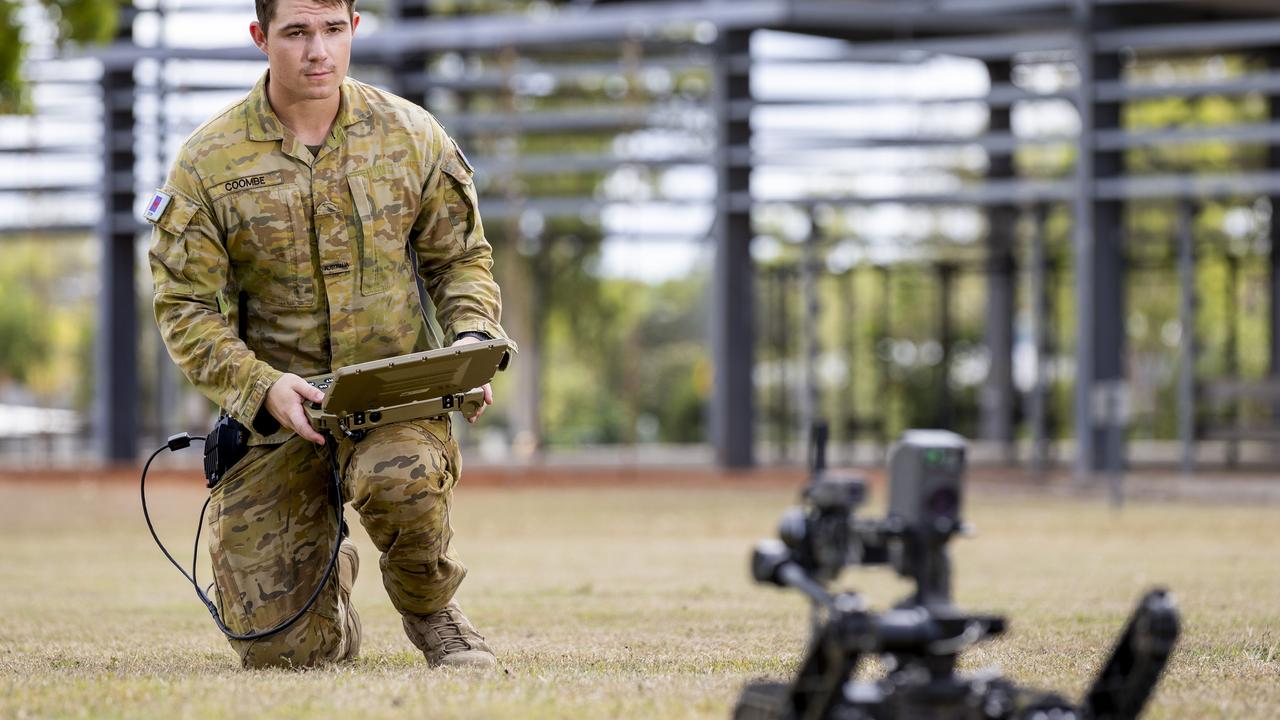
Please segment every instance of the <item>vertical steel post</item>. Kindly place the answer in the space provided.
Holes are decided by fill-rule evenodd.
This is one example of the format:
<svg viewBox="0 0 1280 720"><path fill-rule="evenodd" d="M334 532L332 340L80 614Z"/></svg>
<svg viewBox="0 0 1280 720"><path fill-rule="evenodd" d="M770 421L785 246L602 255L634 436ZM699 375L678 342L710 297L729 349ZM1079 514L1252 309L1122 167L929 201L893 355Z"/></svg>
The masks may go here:
<svg viewBox="0 0 1280 720"><path fill-rule="evenodd" d="M1123 468L1127 404L1123 362L1125 346L1124 260L1121 234L1123 206L1119 201L1097 199L1095 191L1096 179L1119 176L1124 171L1121 153L1098 151L1095 140L1097 130L1120 128L1120 103L1099 101L1095 89L1097 81L1118 80L1121 74L1120 58L1114 53L1100 54L1094 50L1093 33L1112 24L1107 13L1095 9L1091 0L1077 0L1075 8L1076 56L1080 78L1077 105L1081 120L1076 172L1075 230L1077 334L1076 401L1077 477L1084 478L1101 468L1116 474Z"/></svg>
<svg viewBox="0 0 1280 720"><path fill-rule="evenodd" d="M1049 291L1047 273L1047 256L1045 227L1047 220L1047 206L1042 203L1034 205L1031 214L1032 229L1030 255L1030 287L1033 316L1033 335L1035 351L1034 383L1029 398L1029 421L1032 441L1031 464L1032 473L1038 479L1042 479L1047 468L1049 439L1048 434L1048 393L1047 376L1049 345Z"/></svg>
<svg viewBox="0 0 1280 720"><path fill-rule="evenodd" d="M95 340L97 361L95 370L96 400L94 429L99 450L105 460L117 462L136 461L140 414L139 409L138 336L135 250L139 232L133 216L135 156L134 150L135 126L134 106L136 91L133 62L107 60L104 64L100 85L103 105L103 168L102 211L97 233L101 242L101 299ZM130 3L121 5L117 42L132 42L132 24L136 12Z"/></svg>
<svg viewBox="0 0 1280 720"><path fill-rule="evenodd" d="M429 89L423 88L414 92L411 81L412 76L426 71L428 58L427 54L420 52L406 52L388 60L387 66L390 76L391 87L393 92L426 108ZM386 4L388 18L393 24L397 21L413 21L422 20L430 16L428 0L392 0Z"/></svg>
<svg viewBox="0 0 1280 720"><path fill-rule="evenodd" d="M811 215L809 222L810 229L803 242L803 257L800 268L800 280L802 303L800 319L802 354L802 376L800 392L799 437L807 448L814 424L820 417L817 363L819 351L818 342L819 331L818 324L820 310L818 288L819 268L818 235L819 231L815 220Z"/></svg>
<svg viewBox="0 0 1280 720"><path fill-rule="evenodd" d="M1004 463L1015 461L1014 431L1015 397L1013 378L1013 345L1017 271L1014 251L1018 213L1014 205L996 205L987 209L988 233L988 249L986 265L987 303L984 333L989 363L988 375L981 389L980 400L980 436L985 440L1000 444ZM992 180L1007 180L1014 177L1015 172L1012 154L994 154L989 157L988 178ZM1011 128L1011 107L993 107L989 109L988 131L993 132L1009 132ZM1009 83L1012 77L1012 61L1003 60L987 63L992 86Z"/></svg>
<svg viewBox="0 0 1280 720"><path fill-rule="evenodd" d="M875 344L877 377L875 387L875 402L878 415L877 424L877 433L881 456L887 451L889 443L889 386L892 378L891 371L892 343L891 327L892 321L892 300L891 267L886 264L876 267L881 279L881 291L878 312Z"/></svg>
<svg viewBox="0 0 1280 720"><path fill-rule="evenodd" d="M937 265L939 296L939 321L938 332L941 349L941 356L938 375L939 388L936 426L945 429L953 429L954 419L952 390L950 382L953 338L953 323L952 304L955 274L958 268L953 264L944 262Z"/></svg>
<svg viewBox="0 0 1280 720"><path fill-rule="evenodd" d="M791 432L789 401L791 391L789 384L790 348L788 340L790 331L793 327L789 311L789 268L776 266L766 271L772 288L768 310L772 317L771 333L768 337L775 367L777 371L774 397L771 409L771 419L776 443L774 460L783 463L787 462Z"/></svg>
<svg viewBox="0 0 1280 720"><path fill-rule="evenodd" d="M1073 8L1074 52L1079 78L1075 102L1080 121L1080 129L1074 173L1075 195L1073 202L1073 244L1075 268L1074 294L1076 301L1076 354L1075 431L1077 456L1075 466L1077 480L1083 480L1092 473L1094 448L1093 396L1094 384L1092 317L1093 313L1092 276L1093 262L1094 118L1093 107L1095 94L1092 32L1093 12L1091 0L1076 0Z"/></svg>
<svg viewBox="0 0 1280 720"><path fill-rule="evenodd" d="M1269 380L1273 383L1280 383L1280 195L1272 195L1269 200L1271 210L1269 228L1268 274L1267 278L1269 363L1268 372ZM1267 169L1272 172L1280 171L1280 145L1272 144L1267 149ZM1280 71L1280 47L1267 49L1266 56L1268 70L1273 72ZM1280 121L1280 93L1268 96L1269 116L1272 122ZM1271 408L1272 424L1280 424L1280 404Z"/></svg>
<svg viewBox="0 0 1280 720"><path fill-rule="evenodd" d="M1178 423L1181 448L1181 465L1183 473L1190 475L1195 472L1196 450L1195 366L1196 362L1195 333L1195 256L1193 232L1194 210L1190 201L1183 199L1178 201L1176 226L1180 291L1179 319L1181 327L1179 347L1180 365L1178 380Z"/></svg>
<svg viewBox="0 0 1280 720"><path fill-rule="evenodd" d="M749 119L736 118L731 111L734 102L751 99L749 66L740 60L749 57L750 31L721 29L714 46L715 56L712 68L717 139L716 158L717 186L715 228L715 256L713 278L713 349L714 380L711 406L713 439L719 465L728 468L747 468L754 465L754 417L752 372L754 363L753 302L752 292L753 266L750 250L752 228L749 203L736 204L735 198L749 198L751 167L733 163L734 151L749 151L751 134Z"/></svg>
<svg viewBox="0 0 1280 720"><path fill-rule="evenodd" d="M841 401L840 415L843 428L841 436L842 440L848 444L848 461L851 465L857 462L856 444L858 427L855 377L857 343L856 332L856 277L857 267L849 268L841 277L842 290L841 295L845 300L843 311L837 316L845 318L842 328L844 338L845 376L847 385L840 395Z"/></svg>
<svg viewBox="0 0 1280 720"><path fill-rule="evenodd" d="M180 403L179 369L173 362L157 326L151 322L148 335L154 343L155 381L155 430L157 442L164 440L182 418L176 411ZM166 181L165 173L171 162L166 154L171 129L167 109L169 63L161 59L154 83L157 97L155 120L157 129L156 162L160 175L157 181L157 187ZM166 6L172 0L158 0L153 11L158 27L156 46L163 48L168 45L166 29Z"/></svg>
<svg viewBox="0 0 1280 720"><path fill-rule="evenodd" d="M1225 341L1226 377L1233 382L1239 383L1239 324L1237 299L1239 295L1238 289L1240 257L1232 253L1229 246L1223 255L1227 271L1224 292L1224 310L1227 326L1227 335ZM1233 394L1228 412L1228 424L1234 432L1232 438L1227 441L1225 451L1225 460L1228 467L1235 468L1239 462L1239 445L1238 432L1240 428L1242 415L1241 410L1244 398L1237 394Z"/></svg>

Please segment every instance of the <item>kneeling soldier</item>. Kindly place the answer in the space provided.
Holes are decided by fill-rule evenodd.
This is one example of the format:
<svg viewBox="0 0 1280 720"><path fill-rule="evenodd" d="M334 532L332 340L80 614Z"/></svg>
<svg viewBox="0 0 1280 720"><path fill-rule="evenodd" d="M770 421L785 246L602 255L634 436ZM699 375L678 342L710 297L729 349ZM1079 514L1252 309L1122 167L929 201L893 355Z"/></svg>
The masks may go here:
<svg viewBox="0 0 1280 720"><path fill-rule="evenodd" d="M420 306L416 277L423 278L445 337L455 345L506 336L499 324L500 300L468 162L431 114L406 100L345 77L358 18L353 0L257 0L257 21L250 25L252 39L268 58L268 70L246 97L209 120L187 140L146 214L155 227L151 252L156 320L172 357L195 386L252 431L249 451L214 489L208 526L219 608L229 628L241 634L269 629L299 610L322 577L338 529L330 498L330 452L336 452L343 490L379 551L383 582L410 638L432 664L493 665L494 655L452 599L466 572L451 552L450 503L462 464L448 418L390 424L331 447L307 423L302 403L324 397L301 378L352 364L430 349L440 344ZM232 641L245 667L309 667L356 657L360 644L360 620L349 599L359 564L354 545L344 540L337 571L309 612L283 632L255 641Z"/></svg>

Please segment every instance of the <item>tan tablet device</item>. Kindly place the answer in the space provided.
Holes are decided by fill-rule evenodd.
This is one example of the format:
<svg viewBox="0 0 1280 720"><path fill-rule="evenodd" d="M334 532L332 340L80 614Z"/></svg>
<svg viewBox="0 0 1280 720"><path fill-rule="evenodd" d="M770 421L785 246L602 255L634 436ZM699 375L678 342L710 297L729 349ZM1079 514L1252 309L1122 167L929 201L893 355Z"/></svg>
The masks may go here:
<svg viewBox="0 0 1280 720"><path fill-rule="evenodd" d="M343 367L333 373L307 378L307 382L325 392L323 403L307 403L306 408L312 426L319 432L328 431L345 434L368 430L387 423L441 416L455 410L472 418L483 404L483 386L509 364L511 344L505 338L405 355Z"/></svg>

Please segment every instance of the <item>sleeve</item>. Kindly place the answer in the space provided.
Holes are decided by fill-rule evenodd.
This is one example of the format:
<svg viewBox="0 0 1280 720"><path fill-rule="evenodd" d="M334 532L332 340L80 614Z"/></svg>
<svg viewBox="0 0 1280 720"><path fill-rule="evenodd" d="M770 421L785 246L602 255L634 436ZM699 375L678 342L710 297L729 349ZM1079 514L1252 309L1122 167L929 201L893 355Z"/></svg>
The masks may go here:
<svg viewBox="0 0 1280 720"><path fill-rule="evenodd" d="M481 332L492 338L509 338L500 325L501 293L492 273L492 249L484 234L471 167L457 146L437 123L433 123L436 163L427 176L419 213L412 230L411 241L419 262L418 271L437 310L437 316L446 338L455 338L463 332Z"/></svg>
<svg viewBox="0 0 1280 720"><path fill-rule="evenodd" d="M157 193L150 206L161 210L146 217L153 225L153 243L148 255L154 283L153 305L157 324L170 356L194 386L243 424L251 428L268 390L282 374L257 357L237 335L228 317L219 310L218 295L226 289L229 275L229 260L221 232L195 170L185 162L185 149L173 168L168 183Z"/></svg>

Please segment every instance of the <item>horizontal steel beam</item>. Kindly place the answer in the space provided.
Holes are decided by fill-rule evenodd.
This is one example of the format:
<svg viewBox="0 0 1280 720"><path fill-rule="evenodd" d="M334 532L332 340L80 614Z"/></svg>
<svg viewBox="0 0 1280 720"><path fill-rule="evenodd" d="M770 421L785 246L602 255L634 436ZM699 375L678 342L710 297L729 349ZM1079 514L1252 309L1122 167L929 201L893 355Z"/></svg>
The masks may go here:
<svg viewBox="0 0 1280 720"><path fill-rule="evenodd" d="M516 175L544 175L564 173L604 172L622 167L639 166L654 168L708 164L711 160L710 154L694 154L653 158L630 158L607 154L541 154L537 155L524 155L508 158L484 156L474 158L473 163L481 176L496 177Z"/></svg>
<svg viewBox="0 0 1280 720"><path fill-rule="evenodd" d="M818 0L792 0L787 26L801 30L812 29L826 32L842 29L863 33L869 30L879 30L899 34L905 32L989 32L993 29L1023 30L1059 26L1070 20L1070 3L1063 0L1028 0L1024 2L1003 2L999 0L945 0L928 2L899 0L893 2L861 1L834 2Z"/></svg>
<svg viewBox="0 0 1280 720"><path fill-rule="evenodd" d="M657 70L676 71L706 69L712 59L703 53L692 51L677 57L655 57L644 55L633 65L620 60L606 61L588 61L576 64L531 62L526 59L518 60L510 70L487 69L455 75L432 71L404 74L401 79L411 91L421 92L435 88L454 90L489 91L509 90L533 95L537 83L550 78L557 86L596 79L605 76L644 74Z"/></svg>
<svg viewBox="0 0 1280 720"><path fill-rule="evenodd" d="M656 104L630 104L622 102L611 106L554 110L536 110L521 112L481 112L449 115L441 113L436 116L447 128L468 133L528 133L567 132L577 130L614 130L642 127L666 127L681 128L686 126L685 118L698 115L705 122L710 122L705 109L694 107L673 107Z"/></svg>
<svg viewBox="0 0 1280 720"><path fill-rule="evenodd" d="M784 56L758 56L738 55L731 59L731 67L742 69L752 66L794 64L800 65L848 62L879 62L890 60L919 59L923 56L950 55L982 59L1006 59L1017 53L1060 49L1067 50L1073 47L1074 38L1069 32L1046 31L1030 33L985 35L954 38L877 41L862 42L846 45L834 51L825 51L809 54L794 53Z"/></svg>
<svg viewBox="0 0 1280 720"><path fill-rule="evenodd" d="M1095 131L1095 145L1099 150L1114 151L1138 147L1180 145L1204 142L1261 143L1280 145L1280 123L1262 123L1207 127L1189 127L1153 130L1127 131L1113 129Z"/></svg>
<svg viewBox="0 0 1280 720"><path fill-rule="evenodd" d="M1100 81L1095 84L1095 98L1104 102L1115 102L1162 97L1192 97L1208 95L1236 95L1257 92L1265 94L1280 94L1280 73L1271 72L1248 75L1230 79L1161 85L1155 84L1132 84L1119 81Z"/></svg>
<svg viewBox="0 0 1280 720"><path fill-rule="evenodd" d="M823 97L810 99L798 97L774 97L759 99L734 101L730 106L729 112L734 119L747 119L755 108L855 108L894 105L906 105L931 107L957 104L982 103L992 107L1007 107L1016 103L1055 100L1070 100L1075 98L1074 90L1045 93L1032 91L1009 84L999 84L992 87L989 93L983 95L922 97L911 95L890 95L838 98Z"/></svg>
<svg viewBox="0 0 1280 720"><path fill-rule="evenodd" d="M1225 175L1169 175L1098 179L1095 193L1097 197L1110 200L1170 198L1212 198L1261 195L1280 196L1280 172L1262 172Z"/></svg>
<svg viewBox="0 0 1280 720"><path fill-rule="evenodd" d="M1092 35L1095 52L1112 53L1127 49L1143 51L1170 51L1260 47L1270 47L1275 45L1280 34L1280 20L1273 19L1256 19L1235 21L1166 25L1098 31Z"/></svg>
<svg viewBox="0 0 1280 720"><path fill-rule="evenodd" d="M481 196L479 204L481 214L484 219L508 219L519 216L526 212L535 212L547 217L578 217L594 215L610 207L644 206L649 208L662 207L674 208L685 207L700 207L713 208L714 199L685 199L657 198L640 201L631 201L620 199L603 199L592 197L554 197L512 198L500 196Z"/></svg>
<svg viewBox="0 0 1280 720"><path fill-rule="evenodd" d="M1071 144L1077 142L1076 136L1061 135L1032 137L1017 136L1007 132L995 132L963 137L927 136L864 137L854 136L810 135L803 132L759 131L759 137L770 152L834 149L917 148L952 148L979 147L991 154L1006 155L1025 147ZM1094 144L1100 151L1115 151L1139 147L1191 144L1205 142L1252 143L1280 144L1280 123L1263 123L1206 127L1188 127L1168 129L1129 131L1115 129L1095 131ZM748 157L742 148L732 148L738 162L745 162Z"/></svg>
<svg viewBox="0 0 1280 720"><path fill-rule="evenodd" d="M845 195L805 198L753 198L748 194L738 193L729 199L731 206L741 211L757 205L785 205L805 207L883 204L881 203L932 205L1012 205L1047 202L1066 202L1074 197L1074 184L1070 181L1046 180L1042 181L1013 180L1009 181L993 181L947 191Z"/></svg>

